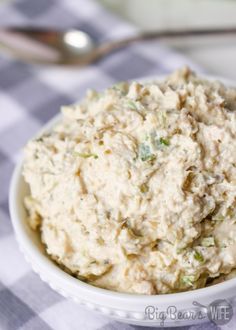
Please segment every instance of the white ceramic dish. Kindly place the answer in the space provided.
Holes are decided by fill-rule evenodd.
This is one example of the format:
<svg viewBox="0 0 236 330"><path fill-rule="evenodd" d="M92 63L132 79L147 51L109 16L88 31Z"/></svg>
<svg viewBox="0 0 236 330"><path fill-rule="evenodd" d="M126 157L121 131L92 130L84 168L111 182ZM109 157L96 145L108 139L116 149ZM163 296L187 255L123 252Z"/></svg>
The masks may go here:
<svg viewBox="0 0 236 330"><path fill-rule="evenodd" d="M91 309L104 314L122 322L144 326L152 326L154 327L163 326L163 313L167 312L168 307L173 306L172 312L164 321L164 326L184 326L208 321L206 314L207 309L198 307L194 301L202 305L207 306L214 301L218 299L228 299L233 305L236 294L236 278L213 286L192 291L180 293L150 296L119 293L95 287L85 283L73 277L62 270L45 254L44 248L40 240L39 234L31 230L26 221L26 212L23 205L23 200L28 191L28 187L21 174L22 170L22 160L16 167L12 178L9 198L10 212L17 240L22 251L26 259L31 265L34 271L55 290L64 296L72 299L76 302L84 305ZM46 125L39 134L49 130L58 121L59 115ZM217 79L223 81L225 84L233 86L235 83L222 79L211 77L207 77L210 79ZM174 312L175 308L179 312L184 312L185 317L183 319ZM198 313L201 310L205 316L202 320ZM150 313L148 318L147 309L148 305ZM155 313L162 312L162 314Z"/></svg>

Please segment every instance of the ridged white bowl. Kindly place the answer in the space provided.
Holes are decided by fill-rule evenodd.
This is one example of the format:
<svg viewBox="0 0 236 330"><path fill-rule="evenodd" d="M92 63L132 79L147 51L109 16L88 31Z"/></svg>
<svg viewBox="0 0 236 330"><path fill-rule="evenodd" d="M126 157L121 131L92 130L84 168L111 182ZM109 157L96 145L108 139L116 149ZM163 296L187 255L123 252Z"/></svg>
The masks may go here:
<svg viewBox="0 0 236 330"><path fill-rule="evenodd" d="M206 306L215 300L220 299L228 299L233 305L236 294L236 278L213 286L186 292L173 294L155 295L151 296L131 294L119 293L95 287L76 279L59 268L46 254L38 233L31 230L27 222L26 212L23 204L23 200L29 189L22 176L22 159L15 169L11 182L9 200L10 211L16 237L20 247L26 259L31 265L34 271L40 276L42 280L48 283L50 287L64 296L72 299L77 303L84 305L91 310L95 310L116 320L127 323L143 326L152 326L154 327L163 326L159 318L150 319L145 312L146 306L152 306L159 312L166 312L169 306L175 306L178 312L191 312L195 313L201 309L192 303L195 301ZM198 319L175 319L173 315L165 320L165 326L184 326L208 321L207 317L202 320ZM46 125L40 133L47 131L58 121L59 115ZM210 79L217 79L222 81L228 85L233 86L236 84L221 78L207 77ZM205 313L207 309L202 308L202 312Z"/></svg>

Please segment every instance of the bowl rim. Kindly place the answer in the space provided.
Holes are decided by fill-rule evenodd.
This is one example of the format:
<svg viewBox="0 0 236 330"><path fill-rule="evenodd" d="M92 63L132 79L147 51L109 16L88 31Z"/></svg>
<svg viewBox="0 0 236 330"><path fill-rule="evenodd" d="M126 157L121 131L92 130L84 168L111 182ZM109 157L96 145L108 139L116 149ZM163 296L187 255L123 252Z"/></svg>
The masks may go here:
<svg viewBox="0 0 236 330"><path fill-rule="evenodd" d="M189 299L192 301L204 298L208 296L215 295L216 291L219 296L225 291L236 288L236 277L207 287L186 291L174 293L150 295L118 292L94 286L76 278L64 271L57 265L53 263L49 256L42 254L32 241L29 238L21 224L19 210L18 190L23 179L22 174L23 157L21 156L15 168L11 179L9 193L9 205L10 215L16 238L22 251L28 258L32 267L33 259L38 262L43 269L55 277L65 286L69 284L76 290L80 289L87 293L100 295L117 300L125 300L129 303L136 302L144 303L146 302L155 304L162 303L170 303L174 301L182 302ZM236 82L218 76L201 74L198 76L212 80L216 80L224 83L226 86L231 87L236 86ZM38 136L52 128L55 123L60 119L61 114L59 113L43 126L35 136ZM158 81L166 77L168 75L162 75L160 76L135 79L138 81Z"/></svg>

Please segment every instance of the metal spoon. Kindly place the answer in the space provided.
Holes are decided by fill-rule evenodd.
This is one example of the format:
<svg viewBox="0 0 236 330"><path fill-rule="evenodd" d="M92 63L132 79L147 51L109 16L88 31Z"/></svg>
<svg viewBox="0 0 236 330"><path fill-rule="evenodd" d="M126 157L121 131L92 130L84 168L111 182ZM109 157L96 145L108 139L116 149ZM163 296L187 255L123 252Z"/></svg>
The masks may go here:
<svg viewBox="0 0 236 330"><path fill-rule="evenodd" d="M154 32L148 32L129 37L125 39L116 41L111 41L97 45L96 45L94 41L86 32L74 29L66 31L59 31L36 28L20 27L4 28L0 30L0 44L9 50L17 57L23 60L28 61L46 64L69 65L77 65L81 66L89 64L118 49L135 42L156 39L192 37L196 36L223 35L236 35L236 27L229 28L207 29L175 30L169 30ZM30 49L32 45L35 46L36 44L45 47L49 50L53 51L53 56L44 56L36 49L36 54ZM23 43L28 42L25 52L23 49L24 48L17 43L17 38L23 40Z"/></svg>

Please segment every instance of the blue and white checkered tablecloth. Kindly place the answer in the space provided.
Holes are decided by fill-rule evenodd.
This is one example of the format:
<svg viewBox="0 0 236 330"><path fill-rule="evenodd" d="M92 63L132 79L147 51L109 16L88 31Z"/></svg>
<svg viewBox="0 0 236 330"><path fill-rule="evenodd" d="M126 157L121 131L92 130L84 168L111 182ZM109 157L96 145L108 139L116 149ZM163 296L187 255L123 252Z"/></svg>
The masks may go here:
<svg viewBox="0 0 236 330"><path fill-rule="evenodd" d="M150 43L140 43L119 51L86 68L76 68L36 66L23 63L8 56L0 54L0 202L0 330L45 330L49 329L62 330L92 330L96 329L105 330L135 330L137 327L116 322L105 317L90 312L54 292L34 274L24 259L17 246L9 216L8 205L8 197L9 183L14 166L23 147L29 138L37 132L40 127L59 111L60 105L72 103L83 96L87 88L101 89L117 81L136 78L142 76L153 76L169 72L185 64L191 64L186 58L168 49L156 42ZM89 0L22 0L23 1L0 2L0 26L14 25L23 25L53 27L62 29L74 27L82 29L89 33L99 42L113 38L123 37L136 32L135 28L124 22L106 11L96 3ZM208 329L216 329L215 325L209 324L202 326L189 327L183 328L193 330Z"/></svg>

